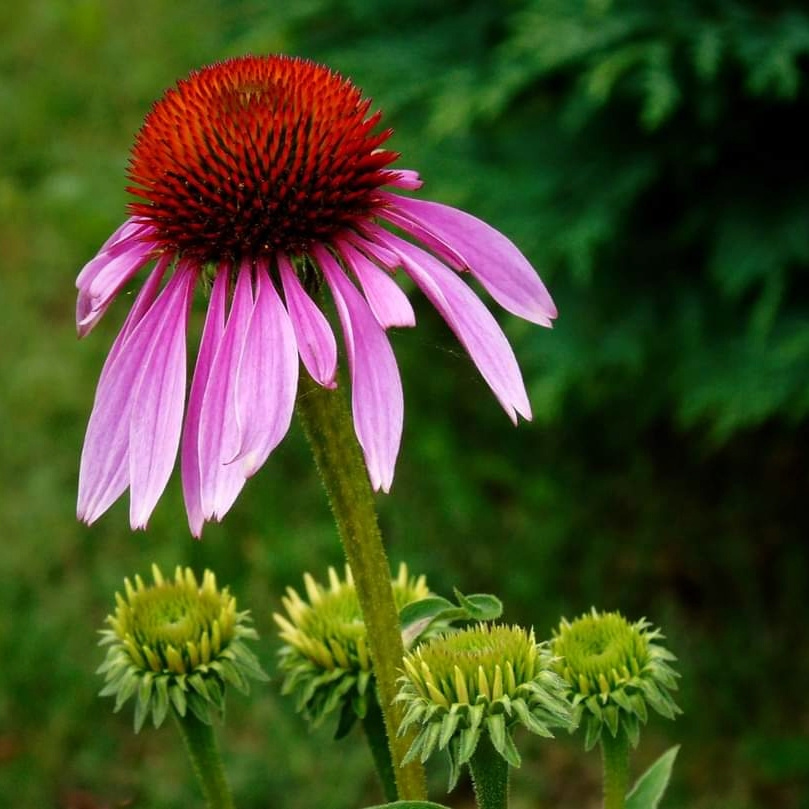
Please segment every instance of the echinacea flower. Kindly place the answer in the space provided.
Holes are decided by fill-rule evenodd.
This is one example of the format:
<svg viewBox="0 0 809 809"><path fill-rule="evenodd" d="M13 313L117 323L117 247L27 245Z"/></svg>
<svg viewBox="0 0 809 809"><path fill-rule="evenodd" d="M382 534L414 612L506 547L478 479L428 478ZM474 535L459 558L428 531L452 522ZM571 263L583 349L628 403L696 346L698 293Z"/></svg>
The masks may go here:
<svg viewBox="0 0 809 809"><path fill-rule="evenodd" d="M191 532L199 537L205 520L220 520L289 429L298 384L299 360L318 385L335 386L337 343L319 302L327 287L341 323L351 381L354 425L374 490L390 490L403 429L402 381L385 330L414 325L413 307L391 276L401 268L444 317L513 421L532 414L515 356L496 320L461 277L468 272L505 310L546 327L557 314L549 294L528 261L505 236L473 216L442 204L402 196L383 187L413 191L422 186L416 171L387 168L399 155L381 147L392 131L375 131L381 116L355 86L331 70L305 60L285 56L247 57L228 60L195 72L168 90L151 109L136 139L129 166L130 216L78 275L77 325L80 336L87 334L130 280L145 266L154 263L105 362L86 434L79 477L78 517L91 524L129 487L131 527L144 528L167 482L180 448L183 489ZM198 285L209 293L205 320L186 406L186 331L192 298Z"/></svg>
<svg viewBox="0 0 809 809"><path fill-rule="evenodd" d="M224 710L225 693L228 683L244 693L249 693L248 679L268 680L245 640L259 637L252 627L249 611L237 612L235 599L226 588L218 589L214 573L205 570L200 584L190 568L176 567L174 578L164 578L158 566L152 564L153 585L146 585L140 576L135 576L134 584L125 578L125 597L116 593L116 611L105 620L110 628L102 630L100 644L109 646L105 660L97 672L106 676L102 696L116 696L115 712L132 696L136 701L134 726L137 733L150 713L155 727L160 727L171 708L181 719L189 712L203 723L211 724L212 713L221 714Z"/></svg>
<svg viewBox="0 0 809 809"><path fill-rule="evenodd" d="M296 709L315 726L335 711L340 711L340 730L349 728L356 717L363 719L368 708L369 687L374 688L373 670L368 645L366 628L351 570L346 565L345 578L341 579L334 568L328 568L329 587L320 584L308 573L304 575L306 599L290 586L282 600L287 616L275 613L273 617L280 630L279 635L284 644L279 651L280 665L284 678L282 693L295 695ZM411 576L406 565L402 563L391 583L395 606L400 610L406 605L431 596L424 576Z"/></svg>
<svg viewBox="0 0 809 809"><path fill-rule="evenodd" d="M461 767L471 760L483 736L487 737L498 754L511 766L519 767L521 759L513 740L514 729L521 725L533 733L545 737L553 737L553 727L569 727L571 720L571 709L565 698L565 683L551 667L554 661L546 643L537 644L533 632L516 626L481 623L462 630L435 637L405 655L397 700L406 705L400 733L413 726L419 729L405 760L420 758L424 763L435 750L447 749L451 764L450 789L454 787Z"/></svg>
<svg viewBox="0 0 809 809"><path fill-rule="evenodd" d="M554 668L567 684L569 698L574 712L575 726L585 724L585 748L590 751L601 738L605 727L614 740L621 731L634 748L638 745L641 723L646 723L649 707L670 720L682 712L669 692L677 689L678 673L668 664L677 659L673 654L657 642L665 637L645 619L630 624L619 612L599 612L594 609L572 622L563 619L551 642L551 648L556 658Z"/></svg>

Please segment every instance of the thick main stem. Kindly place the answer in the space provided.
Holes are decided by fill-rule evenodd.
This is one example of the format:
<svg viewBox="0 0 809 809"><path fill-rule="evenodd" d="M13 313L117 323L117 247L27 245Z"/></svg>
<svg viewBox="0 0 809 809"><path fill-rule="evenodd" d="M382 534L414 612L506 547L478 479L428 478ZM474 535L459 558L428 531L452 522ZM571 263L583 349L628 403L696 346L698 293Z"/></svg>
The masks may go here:
<svg viewBox="0 0 809 809"><path fill-rule="evenodd" d="M509 765L496 750L486 734L482 734L474 753L469 761L478 809L507 809L508 805L509 781L510 772Z"/></svg>
<svg viewBox="0 0 809 809"><path fill-rule="evenodd" d="M606 730L602 728L601 743L603 766L603 773L604 809L624 809L629 782L629 741L623 729L619 728L617 735L614 739Z"/></svg>
<svg viewBox="0 0 809 809"><path fill-rule="evenodd" d="M233 800L216 742L213 727L201 721L189 710L183 718L175 713L178 726L191 760L192 766L203 793L208 809L234 809Z"/></svg>
<svg viewBox="0 0 809 809"><path fill-rule="evenodd" d="M412 741L411 735L397 736L402 717L400 705L394 702L397 676L404 653L398 616L393 597L390 569L378 525L372 492L361 450L355 436L348 405L341 390L330 391L319 387L304 372L301 376L297 409L309 441L331 505L347 560L351 568L367 632L368 640L399 796L402 800L422 800L427 796L423 767L416 761L401 767L401 762Z"/></svg>

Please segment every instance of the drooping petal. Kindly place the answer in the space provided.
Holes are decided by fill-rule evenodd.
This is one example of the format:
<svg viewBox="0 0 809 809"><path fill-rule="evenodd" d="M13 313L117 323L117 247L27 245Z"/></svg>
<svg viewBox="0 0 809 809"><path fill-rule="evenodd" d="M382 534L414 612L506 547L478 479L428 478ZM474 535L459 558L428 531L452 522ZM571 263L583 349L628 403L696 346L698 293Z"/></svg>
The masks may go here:
<svg viewBox="0 0 809 809"><path fill-rule="evenodd" d="M186 381L186 328L194 275L189 272L176 273L166 286L167 299L160 328L152 341L149 353L143 357L139 383L135 390L130 421L129 452L130 484L130 521L133 529L145 528L152 512L168 481L176 459L182 426Z"/></svg>
<svg viewBox="0 0 809 809"><path fill-rule="evenodd" d="M380 325L385 329L392 327L411 327L415 325L415 313L406 295L393 279L362 253L346 241L341 241L336 247L361 284L365 298Z"/></svg>
<svg viewBox="0 0 809 809"><path fill-rule="evenodd" d="M114 253L115 249L123 246L125 250L130 246L133 238L150 233L152 228L136 218L130 217L118 227L101 247L95 257L82 268L76 279L76 288L86 288L99 270L99 264L94 260L103 254Z"/></svg>
<svg viewBox="0 0 809 809"><path fill-rule="evenodd" d="M421 244L427 247L437 256L449 266L459 272L468 271L467 261L454 248L419 224L409 218L402 212L392 207L387 207L381 216L404 231ZM365 226L371 236L382 229L377 225Z"/></svg>
<svg viewBox="0 0 809 809"><path fill-rule="evenodd" d="M89 524L99 518L126 489L129 483L130 418L133 410L134 392L138 387L144 367L144 359L159 344L166 325L166 316L176 304L177 284L166 287L155 300L154 294L160 271L156 268L133 308L133 312L149 306L123 340L117 341L101 374L85 437L80 466L77 516Z"/></svg>
<svg viewBox="0 0 809 809"><path fill-rule="evenodd" d="M200 462L199 450L201 439L199 427L203 400L214 358L224 330L229 266L221 265L215 277L208 306L188 401L187 412L183 431L181 449L181 471L183 492L190 529L193 536L200 538L205 518L202 504Z"/></svg>
<svg viewBox="0 0 809 809"><path fill-rule="evenodd" d="M504 235L481 220L463 211L435 202L404 197L381 191L381 196L388 202L392 211L396 211L443 242L463 259L472 274L502 307L525 319L547 327L557 315L557 310L547 290L536 272L516 246ZM386 208L380 209L380 216L386 217ZM413 235L420 238L417 230ZM396 224L403 226L400 219Z"/></svg>
<svg viewBox="0 0 809 809"><path fill-rule="evenodd" d="M266 265L259 264L256 269L256 288L255 301L238 367L235 392L235 413L240 435L240 445L236 458L244 476L250 477L262 466L270 453L288 432L293 412L298 380L298 353L294 333L290 319L270 278Z"/></svg>
<svg viewBox="0 0 809 809"><path fill-rule="evenodd" d="M245 263L239 269L229 316L210 370L201 408L199 428L199 455L201 498L204 518L220 520L229 510L242 488L246 480L239 463L231 463L239 449L239 433L235 410L235 390L238 365L243 349L253 307L249 264Z"/></svg>
<svg viewBox="0 0 809 809"><path fill-rule="evenodd" d="M80 337L85 336L94 326L103 315L120 290L149 260L154 247L148 238L149 228L129 221L116 232L119 236L110 245L100 251L80 272L76 282L78 292L76 310L77 331Z"/></svg>
<svg viewBox="0 0 809 809"><path fill-rule="evenodd" d="M336 342L331 328L324 314L304 290L286 255L280 254L278 258L278 265L288 311L302 362L313 379L323 387L334 388L337 362Z"/></svg>
<svg viewBox="0 0 809 809"><path fill-rule="evenodd" d="M346 276L335 259L324 249L315 249L315 255L332 292L344 334L352 383L352 406L355 431L363 452L373 489L388 492L392 484L395 465L400 445L403 423L403 396L401 382L394 354L384 331L375 318L367 303Z"/></svg>
<svg viewBox="0 0 809 809"><path fill-rule="evenodd" d="M172 258L167 256L161 259L149 275L145 283L138 294L108 354L100 376L99 385L122 347L142 318L152 305L156 298L166 270Z"/></svg>
<svg viewBox="0 0 809 809"><path fill-rule="evenodd" d="M512 421L516 423L518 413L530 421L531 412L521 373L510 344L494 318L472 290L452 271L427 252L392 234L386 234L386 244L400 255L405 270L441 314L468 352L473 361Z"/></svg>
<svg viewBox="0 0 809 809"><path fill-rule="evenodd" d="M356 232L348 232L344 238L367 255L372 255L379 264L389 270L393 270L401 265L400 259L394 252L387 249L373 236L377 232L385 233L384 229L370 221L362 224L363 233L362 237Z"/></svg>
<svg viewBox="0 0 809 809"><path fill-rule="evenodd" d="M102 246L99 251L100 252L110 249L121 242L136 236L141 236L149 234L154 230L153 226L143 220L136 217L129 217L122 225L118 227Z"/></svg>

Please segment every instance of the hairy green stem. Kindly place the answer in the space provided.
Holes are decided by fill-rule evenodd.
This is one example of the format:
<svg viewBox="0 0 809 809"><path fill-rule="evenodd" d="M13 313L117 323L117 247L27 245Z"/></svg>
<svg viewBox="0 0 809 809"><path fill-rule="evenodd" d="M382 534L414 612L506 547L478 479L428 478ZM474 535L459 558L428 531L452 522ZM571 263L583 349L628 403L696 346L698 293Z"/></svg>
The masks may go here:
<svg viewBox="0 0 809 809"><path fill-rule="evenodd" d="M297 410L313 452L330 504L353 576L365 624L399 797L403 800L422 800L427 796L423 766L417 762L400 766L412 740L412 735L397 736L402 716L401 706L393 701L397 692L396 681L404 653L400 627L391 584L391 573L378 524L372 492L361 450L355 436L348 404L341 390L327 390L314 383L305 372L300 379Z"/></svg>
<svg viewBox="0 0 809 809"><path fill-rule="evenodd" d="M478 809L507 809L508 803L510 770L509 765L496 750L485 732L481 737L469 763L472 776Z"/></svg>
<svg viewBox="0 0 809 809"><path fill-rule="evenodd" d="M600 741L602 753L604 779L603 783L604 799L604 809L624 809L629 782L629 741L623 728L619 728L617 736L613 738L605 728L602 732Z"/></svg>
<svg viewBox="0 0 809 809"><path fill-rule="evenodd" d="M200 721L190 710L183 718L174 712L177 723L206 802L207 809L234 809L233 799L216 742L213 727Z"/></svg>

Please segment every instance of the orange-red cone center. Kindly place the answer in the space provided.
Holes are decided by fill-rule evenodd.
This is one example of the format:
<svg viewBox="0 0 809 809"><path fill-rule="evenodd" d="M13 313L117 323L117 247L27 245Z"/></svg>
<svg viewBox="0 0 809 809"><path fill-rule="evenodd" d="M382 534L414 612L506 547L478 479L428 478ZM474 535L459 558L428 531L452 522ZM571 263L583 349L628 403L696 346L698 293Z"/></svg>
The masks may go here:
<svg viewBox="0 0 809 809"><path fill-rule="evenodd" d="M374 191L390 179L384 168L399 156L380 147L391 131L373 132L381 113L368 114L370 103L354 85L328 69L306 60L282 56L234 58L194 73L166 92L150 111L136 139L130 162L128 190L139 199L130 204L130 213L153 224L159 246L202 262L256 258L279 251L305 253L314 242L328 243L335 234L358 225L378 204Z"/></svg>

